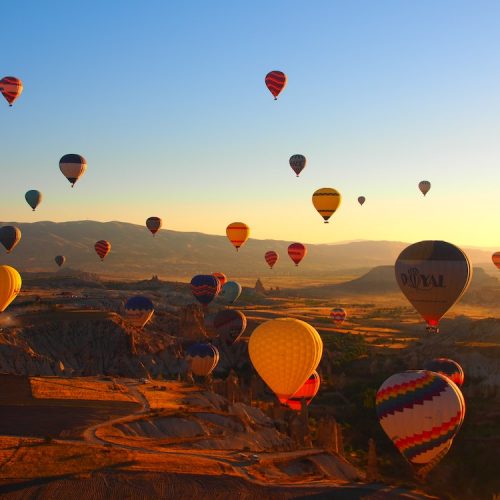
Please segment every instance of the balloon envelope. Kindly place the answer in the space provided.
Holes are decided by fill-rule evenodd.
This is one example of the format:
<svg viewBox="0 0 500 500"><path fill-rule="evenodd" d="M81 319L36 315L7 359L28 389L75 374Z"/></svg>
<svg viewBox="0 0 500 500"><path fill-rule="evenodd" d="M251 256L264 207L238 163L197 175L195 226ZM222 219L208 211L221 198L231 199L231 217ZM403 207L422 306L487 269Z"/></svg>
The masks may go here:
<svg viewBox="0 0 500 500"><path fill-rule="evenodd" d="M422 192L424 196L428 193L431 187L431 183L428 181L424 180L419 183L419 188L421 192Z"/></svg>
<svg viewBox="0 0 500 500"><path fill-rule="evenodd" d="M289 162L290 166L296 174L297 178L299 175L304 168L305 168L307 161L305 156L300 154L295 154L290 157Z"/></svg>
<svg viewBox="0 0 500 500"><path fill-rule="evenodd" d="M500 252L495 252L492 256L492 261L497 268L500 269Z"/></svg>
<svg viewBox="0 0 500 500"><path fill-rule="evenodd" d="M66 260L65 256L59 255L57 256L56 256L54 260L55 260L56 264L60 267L64 264Z"/></svg>
<svg viewBox="0 0 500 500"><path fill-rule="evenodd" d="M238 282L234 281L228 281L222 288L220 293L220 297L223 302L227 304L233 304L239 297L242 291L242 287Z"/></svg>
<svg viewBox="0 0 500 500"><path fill-rule="evenodd" d="M270 72L266 75L265 80L266 85L276 101L278 96L285 87L287 83L287 76L283 72L274 70Z"/></svg>
<svg viewBox="0 0 500 500"><path fill-rule="evenodd" d="M320 378L317 372L315 370L309 377L302 387L294 394L290 398L286 400L285 404L291 409L296 411L300 411L302 407L302 400L305 399L307 405L309 405L318 392L320 387Z"/></svg>
<svg viewBox="0 0 500 500"><path fill-rule="evenodd" d="M0 312L3 312L16 297L21 289L22 282L21 277L17 270L10 266L4 265L0 265Z"/></svg>
<svg viewBox="0 0 500 500"><path fill-rule="evenodd" d="M436 358L429 361L424 364L424 369L430 371L438 373L452 380L459 387L463 385L464 381L464 372L461 366L456 362L450 359L446 358Z"/></svg>
<svg viewBox="0 0 500 500"><path fill-rule="evenodd" d="M330 316L335 323L335 324L340 325L343 323L346 318L347 315L345 309L338 307L340 308L335 308L331 310Z"/></svg>
<svg viewBox="0 0 500 500"><path fill-rule="evenodd" d="M14 226L4 226L0 228L0 241L7 251L7 253L10 253L20 241L22 236L20 229Z"/></svg>
<svg viewBox="0 0 500 500"><path fill-rule="evenodd" d="M306 246L300 243L293 243L289 245L288 250L288 254L291 259L295 264L297 266L306 255L307 254L307 250Z"/></svg>
<svg viewBox="0 0 500 500"><path fill-rule="evenodd" d="M162 222L161 218L157 217L149 217L146 221L146 226L154 236L162 226Z"/></svg>
<svg viewBox="0 0 500 500"><path fill-rule="evenodd" d="M21 80L15 77L9 76L5 76L0 81L0 90L2 94L9 104L10 107L21 94L23 90L23 85Z"/></svg>
<svg viewBox="0 0 500 500"><path fill-rule="evenodd" d="M213 325L220 338L228 345L234 344L243 333L245 331L247 324L246 316L242 312L232 309L226 309L218 312L213 321Z"/></svg>
<svg viewBox="0 0 500 500"><path fill-rule="evenodd" d="M201 343L197 343L192 345L187 349L186 358L190 366L191 371L198 376L206 376L210 374L217 365L219 360L219 352L216 347L210 344Z"/></svg>
<svg viewBox="0 0 500 500"><path fill-rule="evenodd" d="M319 364L322 354L323 344L320 336L314 327L303 321L291 318L280 318L267 321L258 326L253 332L248 343L249 356L254 367L260 376L283 403L299 390Z"/></svg>
<svg viewBox="0 0 500 500"><path fill-rule="evenodd" d="M193 295L202 305L207 306L219 293L221 289L219 280L212 275L197 275L192 278L191 283L191 290Z"/></svg>
<svg viewBox="0 0 500 500"><path fill-rule="evenodd" d="M124 307L126 320L134 326L141 329L147 324L153 315L154 311L154 304L148 297L142 296L133 296L128 299Z"/></svg>
<svg viewBox="0 0 500 500"><path fill-rule="evenodd" d="M60 159L59 164L60 169L64 176L65 176L71 184L72 188L77 181L85 172L87 167L87 163L84 157L78 154L66 154Z"/></svg>
<svg viewBox="0 0 500 500"><path fill-rule="evenodd" d="M279 258L279 256L277 252L273 251L267 251L265 254L265 260L271 269L272 269L274 265L275 265Z"/></svg>
<svg viewBox="0 0 500 500"><path fill-rule="evenodd" d="M434 461L438 461L448 450L463 421L465 414L465 402L459 389L452 381L443 376L433 372L422 370L399 373L391 376L383 383L376 395L376 409L378 418L383 429L405 458L414 465L424 465Z"/></svg>
<svg viewBox="0 0 500 500"><path fill-rule="evenodd" d="M104 240L101 240L95 243L95 250L99 257L103 260L111 250L111 245L108 241Z"/></svg>
<svg viewBox="0 0 500 500"><path fill-rule="evenodd" d="M314 206L318 212L323 218L325 223L328 223L329 218L333 215L340 205L341 201L341 197L340 193L336 190L332 188L320 188L313 193L312 200Z"/></svg>
<svg viewBox="0 0 500 500"><path fill-rule="evenodd" d="M438 325L441 318L465 292L471 280L472 270L470 263L464 252L452 244L442 241L422 241L409 246L402 251L397 260L395 266L396 280L403 293L412 305L421 315L427 323L429 331L438 331Z"/></svg>
<svg viewBox="0 0 500 500"><path fill-rule="evenodd" d="M358 202L361 206L362 205L365 203L366 199L364 196L359 196L358 198Z"/></svg>
<svg viewBox="0 0 500 500"><path fill-rule="evenodd" d="M246 242L249 236L250 232L250 228L245 223L239 222L233 222L227 226L226 231L227 236L230 241L237 250Z"/></svg>
<svg viewBox="0 0 500 500"><path fill-rule="evenodd" d="M41 202L42 200L42 194L40 191L36 190L30 190L25 193L25 198L27 202L33 210L34 212L36 208Z"/></svg>
<svg viewBox="0 0 500 500"><path fill-rule="evenodd" d="M227 276L223 273L219 272L215 272L211 274L216 277L219 280L221 288L224 286L227 281Z"/></svg>

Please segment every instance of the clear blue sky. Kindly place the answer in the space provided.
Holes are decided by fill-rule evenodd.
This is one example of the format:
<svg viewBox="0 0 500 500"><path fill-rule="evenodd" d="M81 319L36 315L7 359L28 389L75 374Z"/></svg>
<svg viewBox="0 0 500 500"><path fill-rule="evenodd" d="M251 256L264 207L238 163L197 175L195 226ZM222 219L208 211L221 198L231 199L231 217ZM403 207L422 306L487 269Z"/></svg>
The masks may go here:
<svg viewBox="0 0 500 500"><path fill-rule="evenodd" d="M354 239L385 239L409 241L438 238L461 244L492 246L498 245L498 203L500 188L500 1L372 1L84 1L27 0L3 6L1 75L19 76L24 82L24 92L12 109L0 102L0 166L2 174L0 208L1 220L120 220L141 223L150 215L162 216L166 228L224 234L227 223L240 220L251 225L254 237L316 242L331 242ZM343 203L327 227L311 205L311 193L319 187L334 187L344 195ZM80 153L88 159L88 171L72 190L59 171L58 160L65 153ZM290 82L276 103L264 85L264 75L275 68L286 72ZM309 163L298 180L287 164L290 154L304 153ZM23 199L26 189L41 189L46 199L34 214ZM416 186L422 178L432 181L431 192L423 199ZM368 198L363 208L356 205L359 194Z"/></svg>

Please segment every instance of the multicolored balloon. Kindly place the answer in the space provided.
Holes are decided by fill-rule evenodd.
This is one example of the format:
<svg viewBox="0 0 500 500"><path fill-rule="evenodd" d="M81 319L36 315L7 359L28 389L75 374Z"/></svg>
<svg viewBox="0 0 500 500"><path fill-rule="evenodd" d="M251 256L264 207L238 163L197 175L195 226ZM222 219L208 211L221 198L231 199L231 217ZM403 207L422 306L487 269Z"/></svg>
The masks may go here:
<svg viewBox="0 0 500 500"><path fill-rule="evenodd" d="M205 307L218 295L221 290L220 283L218 279L212 275L197 275L192 278L191 283L191 290L194 297Z"/></svg>
<svg viewBox="0 0 500 500"><path fill-rule="evenodd" d="M142 296L133 296L128 299L124 307L125 315L127 322L140 329L142 329L151 319L154 313L154 304L148 297Z"/></svg>
<svg viewBox="0 0 500 500"><path fill-rule="evenodd" d="M87 168L87 163L84 157L78 154L66 154L60 159L59 164L60 169L63 174L68 180L71 184L71 187L74 187L74 185L77 181L85 172Z"/></svg>
<svg viewBox="0 0 500 500"><path fill-rule="evenodd" d="M309 377L302 387L294 394L284 402L291 410L300 411L302 407L302 400L305 399L306 404L309 405L318 392L320 387L320 378L317 372L315 370Z"/></svg>
<svg viewBox="0 0 500 500"><path fill-rule="evenodd" d="M11 107L13 104L21 94L23 90L23 85L21 80L15 77L9 76L5 76L0 81L0 91Z"/></svg>
<svg viewBox="0 0 500 500"><path fill-rule="evenodd" d="M22 234L20 229L14 226L4 226L0 228L0 242L6 249L9 254L16 246L20 242Z"/></svg>
<svg viewBox="0 0 500 500"><path fill-rule="evenodd" d="M335 189L331 188L320 188L314 192L312 198L312 202L315 208L318 212L324 219L324 223L328 223L329 218L333 215L340 205L341 203L341 196L339 192Z"/></svg>
<svg viewBox="0 0 500 500"><path fill-rule="evenodd" d="M27 202L32 209L34 212L36 208L41 202L42 200L42 194L40 191L36 190L30 190L25 193L25 198Z"/></svg>
<svg viewBox="0 0 500 500"><path fill-rule="evenodd" d="M431 187L431 183L429 181L423 180L425 181L421 181L418 186L420 191L422 192L424 196L428 193Z"/></svg>
<svg viewBox="0 0 500 500"><path fill-rule="evenodd" d="M162 225L162 219L158 217L152 216L154 217L149 217L146 221L146 226L153 235L154 236L161 229Z"/></svg>
<svg viewBox="0 0 500 500"><path fill-rule="evenodd" d="M207 376L214 370L218 363L219 359L219 352L217 348L211 344L201 343L195 343L188 348L186 352L186 360L189 364L189 367L193 374L200 376Z"/></svg>
<svg viewBox="0 0 500 500"><path fill-rule="evenodd" d="M219 281L222 289L223 285L224 286L227 281L227 276L223 273L219 272L215 272L211 274L216 277Z"/></svg>
<svg viewBox="0 0 500 500"><path fill-rule="evenodd" d="M107 256L111 249L111 245L108 241L104 240L99 240L99 241L95 243L95 250L97 254L101 259L102 262L106 256Z"/></svg>
<svg viewBox="0 0 500 500"><path fill-rule="evenodd" d="M314 327L303 321L291 318L280 318L267 321L258 326L251 335L248 345L249 356L254 367L260 376L276 395L283 404L301 388L318 365L322 357L323 344L320 336Z"/></svg>
<svg viewBox="0 0 500 500"><path fill-rule="evenodd" d="M305 167L307 162L307 160L305 156L300 154L295 154L290 157L289 162L291 168L292 168L296 175L297 178L301 172Z"/></svg>
<svg viewBox="0 0 500 500"><path fill-rule="evenodd" d="M0 265L0 312L3 312L16 297L20 291L22 283L22 280L20 275L16 269L10 266L4 265Z"/></svg>
<svg viewBox="0 0 500 500"><path fill-rule="evenodd" d="M365 203L366 199L364 196L359 196L358 198L358 202L361 206Z"/></svg>
<svg viewBox="0 0 500 500"><path fill-rule="evenodd" d="M495 266L499 269L500 269L500 252L495 252L492 256L492 261Z"/></svg>
<svg viewBox="0 0 500 500"><path fill-rule="evenodd" d="M265 83L271 93L274 97L275 101L285 87L287 83L287 76L283 72L274 70L268 73L265 78Z"/></svg>
<svg viewBox="0 0 500 500"><path fill-rule="evenodd" d="M222 288L219 296L222 301L227 304L233 304L239 297L241 295L242 289L241 285L235 281L228 281Z"/></svg>
<svg viewBox="0 0 500 500"><path fill-rule="evenodd" d="M459 388L449 379L439 374L424 370L401 372L391 376L383 383L376 395L376 411L382 428L405 458L414 466L427 466L427 470L438 463L447 452L464 419L465 413L465 402Z"/></svg>
<svg viewBox="0 0 500 500"><path fill-rule="evenodd" d="M295 264L297 266L298 266L302 259L306 256L307 252L307 250L306 246L300 243L293 243L289 245L288 250L288 254L291 259Z"/></svg>
<svg viewBox="0 0 500 500"><path fill-rule="evenodd" d="M54 258L54 259L57 265L60 267L64 264L66 260L65 256L59 255Z"/></svg>
<svg viewBox="0 0 500 500"><path fill-rule="evenodd" d="M459 248L449 243L442 241L422 241L409 246L402 251L395 264L396 279L402 292L427 323L428 331L437 333L440 319L460 298L468 288L472 275L472 268L466 254Z"/></svg>
<svg viewBox="0 0 500 500"><path fill-rule="evenodd" d="M330 316L336 325L339 326L345 321L347 315L346 310L340 307L338 307L331 310Z"/></svg>
<svg viewBox="0 0 500 500"><path fill-rule="evenodd" d="M424 364L424 369L430 371L438 373L448 378L454 382L458 387L462 386L464 382L464 372L461 366L456 362L450 359L446 358L436 358L429 361Z"/></svg>
<svg viewBox="0 0 500 500"><path fill-rule="evenodd" d="M275 265L279 258L279 256L277 252L273 251L267 251L265 254L265 260L271 269L272 269L274 265Z"/></svg>
<svg viewBox="0 0 500 500"><path fill-rule="evenodd" d="M213 321L213 326L220 338L222 340L229 346L233 345L245 331L247 324L246 316L240 311L232 309L226 309L218 312Z"/></svg>
<svg viewBox="0 0 500 500"><path fill-rule="evenodd" d="M246 242L249 237L250 233L250 228L245 223L239 222L233 222L227 226L226 231L227 236L230 241L236 249L238 251L241 246Z"/></svg>

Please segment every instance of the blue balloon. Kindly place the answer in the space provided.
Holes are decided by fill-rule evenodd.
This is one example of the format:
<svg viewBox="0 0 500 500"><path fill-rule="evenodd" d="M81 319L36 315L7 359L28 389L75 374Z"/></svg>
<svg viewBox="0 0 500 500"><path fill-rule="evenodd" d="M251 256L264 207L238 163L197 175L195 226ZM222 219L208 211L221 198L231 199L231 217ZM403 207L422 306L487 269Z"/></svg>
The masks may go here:
<svg viewBox="0 0 500 500"><path fill-rule="evenodd" d="M129 298L124 306L126 310L149 311L154 310L154 305L152 301L148 298L143 296L134 296Z"/></svg>
<svg viewBox="0 0 500 500"><path fill-rule="evenodd" d="M30 190L25 193L25 198L27 202L31 207L35 212L36 207L39 205L42 200L42 194L40 191L36 190Z"/></svg>
<svg viewBox="0 0 500 500"><path fill-rule="evenodd" d="M222 301L228 304L233 304L238 298L242 292L242 288L240 284L234 281L228 281L222 288L220 295Z"/></svg>
<svg viewBox="0 0 500 500"><path fill-rule="evenodd" d="M194 296L202 305L206 306L219 294L220 290L220 283L218 279L212 275L197 275L192 278L191 283L191 290Z"/></svg>

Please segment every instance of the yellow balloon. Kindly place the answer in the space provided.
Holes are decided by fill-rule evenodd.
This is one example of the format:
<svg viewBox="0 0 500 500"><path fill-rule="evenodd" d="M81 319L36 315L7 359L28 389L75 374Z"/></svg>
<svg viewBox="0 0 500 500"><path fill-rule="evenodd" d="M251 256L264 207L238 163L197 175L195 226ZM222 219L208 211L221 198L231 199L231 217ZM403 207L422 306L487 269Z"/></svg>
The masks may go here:
<svg viewBox="0 0 500 500"><path fill-rule="evenodd" d="M322 355L323 345L321 337L314 327L303 321L291 318L281 318L267 321L258 326L251 335L248 346L249 355L253 365L261 377L283 403L292 395L300 389L319 364Z"/></svg>
<svg viewBox="0 0 500 500"><path fill-rule="evenodd" d="M226 231L227 236L230 241L235 247L237 251L247 240L250 234L250 228L245 223L239 222L233 222L227 226Z"/></svg>
<svg viewBox="0 0 500 500"><path fill-rule="evenodd" d="M328 220L335 212L340 205L341 201L341 197L340 193L336 190L332 188L320 188L313 193L312 200L313 204L316 209L323 218L325 223L328 223Z"/></svg>
<svg viewBox="0 0 500 500"><path fill-rule="evenodd" d="M16 297L20 291L22 282L21 277L17 270L10 266L4 265L0 265L0 312L3 312Z"/></svg>

